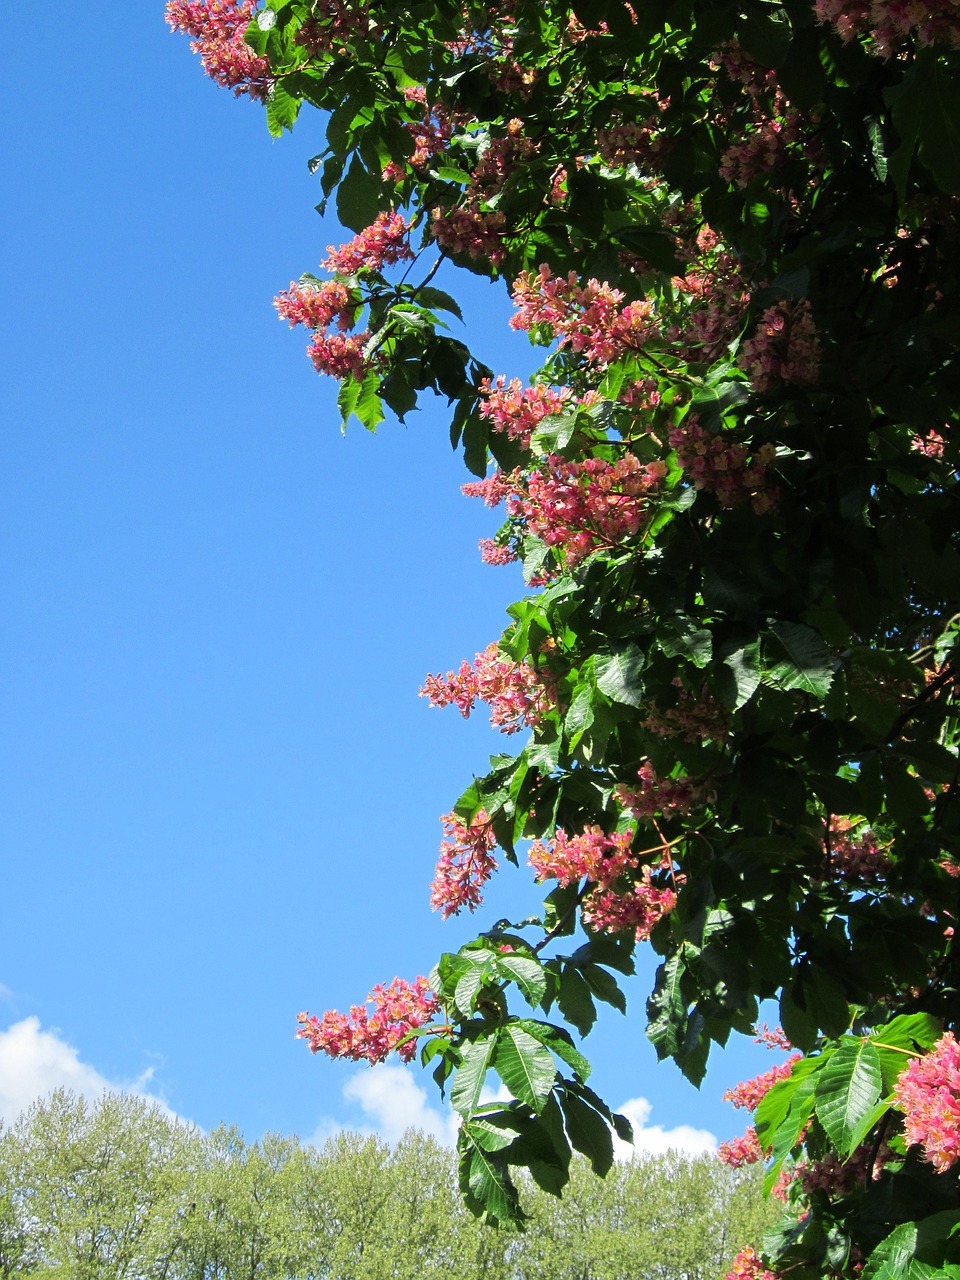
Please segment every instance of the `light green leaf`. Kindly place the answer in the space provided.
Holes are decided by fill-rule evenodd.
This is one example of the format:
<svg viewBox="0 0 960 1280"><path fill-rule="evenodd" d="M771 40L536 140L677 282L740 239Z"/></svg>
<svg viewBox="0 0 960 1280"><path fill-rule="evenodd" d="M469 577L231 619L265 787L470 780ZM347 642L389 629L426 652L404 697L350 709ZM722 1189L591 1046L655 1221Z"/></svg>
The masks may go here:
<svg viewBox="0 0 960 1280"><path fill-rule="evenodd" d="M879 1100L882 1086L880 1059L875 1048L868 1039L844 1037L830 1060L819 1074L817 1082L815 1108L817 1116L835 1147L844 1157L852 1153L852 1140Z"/></svg>
<svg viewBox="0 0 960 1280"><path fill-rule="evenodd" d="M478 1104L481 1091L496 1048L496 1037L485 1037L465 1044L462 1051L462 1061L455 1074L451 1090L451 1102L455 1110L465 1116L471 1115Z"/></svg>
<svg viewBox="0 0 960 1280"><path fill-rule="evenodd" d="M548 1099L556 1077L556 1071L552 1055L547 1048L517 1024L508 1024L499 1031L493 1061L493 1065L503 1082L516 1098L539 1113Z"/></svg>
<svg viewBox="0 0 960 1280"><path fill-rule="evenodd" d="M592 1070L590 1063L574 1045L569 1034L559 1027L530 1019L524 1019L518 1025L547 1047L558 1057L569 1065L584 1083L589 1077Z"/></svg>
<svg viewBox="0 0 960 1280"><path fill-rule="evenodd" d="M644 692L640 677L645 661L644 655L637 645L629 644L614 654L596 656L594 668L598 688L615 701L638 708L643 704Z"/></svg>
<svg viewBox="0 0 960 1280"><path fill-rule="evenodd" d="M547 983L542 965L534 959L517 955L505 954L496 957L496 966L498 971L516 983L528 1004L535 1008L540 1004L546 991Z"/></svg>

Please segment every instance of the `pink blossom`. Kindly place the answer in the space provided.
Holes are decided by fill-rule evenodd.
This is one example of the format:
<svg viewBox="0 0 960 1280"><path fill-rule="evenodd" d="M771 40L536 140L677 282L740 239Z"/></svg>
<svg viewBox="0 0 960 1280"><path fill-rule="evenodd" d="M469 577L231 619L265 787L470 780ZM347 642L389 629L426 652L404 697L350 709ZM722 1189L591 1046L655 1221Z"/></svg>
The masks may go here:
<svg viewBox="0 0 960 1280"><path fill-rule="evenodd" d="M863 883L871 883L884 878L891 868L890 857L879 846L875 833L862 822L831 815L828 827L828 845L832 872L840 879Z"/></svg>
<svg viewBox="0 0 960 1280"><path fill-rule="evenodd" d="M904 1125L908 1143L922 1145L923 1157L942 1173L952 1167L960 1157L960 1048L952 1032L947 1031L927 1055L912 1060L898 1078L894 1091L897 1106L905 1115Z"/></svg>
<svg viewBox="0 0 960 1280"><path fill-rule="evenodd" d="M474 259L484 259L498 267L505 257L505 233L506 221L503 213L498 210L484 210L477 198L468 198L464 203L449 209L433 208L431 218L431 235L440 246L451 254L467 256Z"/></svg>
<svg viewBox="0 0 960 1280"><path fill-rule="evenodd" d="M717 1151L718 1159L729 1167L736 1169L748 1164L757 1163L763 1159L763 1152L755 1129L751 1126L743 1135L720 1144Z"/></svg>
<svg viewBox="0 0 960 1280"><path fill-rule="evenodd" d="M497 469L492 475L482 480L467 482L461 486L461 491L465 496L481 498L487 507L493 508L516 493L520 482L520 474L516 472L507 474Z"/></svg>
<svg viewBox="0 0 960 1280"><path fill-rule="evenodd" d="M960 15L953 0L816 0L815 11L819 20L832 24L844 41L849 41L861 34L869 35L873 52L885 58L890 57L914 36L921 45L947 44L954 48L960 47Z"/></svg>
<svg viewBox="0 0 960 1280"><path fill-rule="evenodd" d="M440 1007L430 989L426 978L419 975L412 984L396 977L390 986L376 985L366 999L373 1007L371 1012L366 1005L352 1006L349 1015L330 1010L319 1018L302 1011L297 1018L300 1027L296 1036L306 1040L312 1053L322 1051L332 1058L346 1057L354 1061L366 1060L373 1064L382 1062L395 1048L402 1061L409 1062L416 1052L416 1042L412 1039L403 1044L399 1044L409 1033L426 1024Z"/></svg>
<svg viewBox="0 0 960 1280"><path fill-rule="evenodd" d="M794 1064L802 1059L802 1055L796 1053L787 1061L750 1080L740 1083L724 1093L723 1100L731 1103L735 1108L755 1111L765 1095L776 1083L789 1077Z"/></svg>
<svg viewBox="0 0 960 1280"><path fill-rule="evenodd" d="M481 558L484 563L496 566L500 566L517 561L517 553L509 546L489 538L482 538L478 543L481 553Z"/></svg>
<svg viewBox="0 0 960 1280"><path fill-rule="evenodd" d="M604 365L631 350L638 350L658 329L650 305L643 301L622 306L624 294L608 284L592 279L582 286L575 273L570 271L566 279L554 276L548 266L542 265L537 273L523 272L513 283L512 295L518 313L511 318L511 327L521 330L542 330L547 337L556 339L560 347L567 347L591 364Z"/></svg>
<svg viewBox="0 0 960 1280"><path fill-rule="evenodd" d="M725 1280L780 1280L780 1276L776 1273L765 1268L759 1256L752 1247L748 1246L739 1252L733 1262L732 1267L726 1274Z"/></svg>
<svg viewBox="0 0 960 1280"><path fill-rule="evenodd" d="M763 312L753 336L743 344L737 362L750 378L756 392L767 393L776 390L782 383L803 386L815 385L819 377L820 343L808 300L775 303Z"/></svg>
<svg viewBox="0 0 960 1280"><path fill-rule="evenodd" d="M573 394L567 386L557 391L540 383L526 388L515 378L507 385L504 376L500 374L493 384L486 378L481 384L480 415L491 423L492 429L528 446L534 430L546 416L563 412Z"/></svg>
<svg viewBox="0 0 960 1280"><path fill-rule="evenodd" d="M677 778L660 778L649 761L645 761L638 770L639 787L631 788L621 783L615 790L616 798L623 807L630 810L639 818L644 819L688 813L699 798L699 789L692 778L684 776Z"/></svg>
<svg viewBox="0 0 960 1280"><path fill-rule="evenodd" d="M434 706L456 705L465 718L469 716L477 700L485 703L491 708L491 723L503 732L511 734L523 728L537 725L554 703L548 680L527 662L516 662L502 656L496 642L481 653L477 653L473 665L464 660L457 671L448 671L445 677L428 675L420 692Z"/></svg>
<svg viewBox="0 0 960 1280"><path fill-rule="evenodd" d="M761 1044L770 1049L788 1051L794 1048L781 1027L778 1026L771 1030L765 1022L754 1028L755 1034L754 1043Z"/></svg>
<svg viewBox="0 0 960 1280"><path fill-rule="evenodd" d="M317 372L327 374L341 379L349 377L361 382L371 364L364 349L371 335L366 331L358 335L328 334L317 332L308 347L307 352Z"/></svg>
<svg viewBox="0 0 960 1280"><path fill-rule="evenodd" d="M582 911L583 921L596 931L613 934L633 930L638 941L646 940L660 919L674 910L677 902L676 892L670 888L658 888L650 883L651 867L643 866L640 880L622 891L599 886L584 899Z"/></svg>
<svg viewBox="0 0 960 1280"><path fill-rule="evenodd" d="M206 74L222 87L232 88L237 95L246 94L257 100L265 100L269 95L272 83L267 59L256 56L245 42L244 35L255 10L255 0L168 0L166 7L166 21L174 31L193 36L191 49L200 55L201 63Z"/></svg>
<svg viewBox="0 0 960 1280"><path fill-rule="evenodd" d="M342 332L352 327L357 311L357 304L352 292L342 281L330 280L314 286L294 283L275 298L274 304L281 318L287 319L292 327L301 324L313 329L325 329L334 322Z"/></svg>
<svg viewBox="0 0 960 1280"><path fill-rule="evenodd" d="M480 809L467 826L452 813L441 816L445 837L440 846L440 854L431 888L431 908L440 911L444 919L459 912L465 906L472 912L481 902L481 888L497 868L498 864L491 854L497 842L486 810Z"/></svg>
<svg viewBox="0 0 960 1280"><path fill-rule="evenodd" d="M669 442L676 451L678 460L694 488L712 493L722 507L730 508L749 503L758 515L770 510L779 498L779 492L769 478L769 468L775 457L775 448L770 445L761 446L752 456L744 443L727 437L726 433L710 434L702 428L696 415L691 413L669 433Z"/></svg>
<svg viewBox="0 0 960 1280"><path fill-rule="evenodd" d="M633 454L627 454L614 464L592 457L580 462L568 461L557 455L547 455L539 467L528 472L525 482L507 501L508 514L549 547L562 548L565 564L570 569L598 547L615 545L639 532L655 510L646 500L660 489L667 474L666 465L659 460L644 464Z"/></svg>
<svg viewBox="0 0 960 1280"><path fill-rule="evenodd" d="M555 878L562 887L585 878L607 888L626 870L637 866L638 860L630 851L633 831L606 835L599 826L589 826L578 836L569 836L558 827L553 841L534 840L527 859L535 871L538 881Z"/></svg>
<svg viewBox="0 0 960 1280"><path fill-rule="evenodd" d="M400 261L413 259L414 255L409 243L409 235L412 225L398 213L383 212L379 214L373 223L337 250L328 245L328 255L323 262L324 269L341 275L350 276L363 269L379 271L386 265L393 265Z"/></svg>

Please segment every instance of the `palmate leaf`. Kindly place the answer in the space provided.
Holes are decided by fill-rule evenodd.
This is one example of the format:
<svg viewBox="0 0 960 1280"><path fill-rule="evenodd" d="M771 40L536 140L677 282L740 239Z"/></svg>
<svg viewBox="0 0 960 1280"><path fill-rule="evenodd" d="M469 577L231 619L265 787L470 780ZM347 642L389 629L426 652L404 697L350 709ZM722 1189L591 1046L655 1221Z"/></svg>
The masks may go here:
<svg viewBox="0 0 960 1280"><path fill-rule="evenodd" d="M869 1116L880 1099L882 1084L881 1064L877 1050L869 1040L847 1037L842 1040L834 1055L819 1074L816 1087L815 1108L817 1116L831 1141L843 1156L851 1154L862 1123Z"/></svg>

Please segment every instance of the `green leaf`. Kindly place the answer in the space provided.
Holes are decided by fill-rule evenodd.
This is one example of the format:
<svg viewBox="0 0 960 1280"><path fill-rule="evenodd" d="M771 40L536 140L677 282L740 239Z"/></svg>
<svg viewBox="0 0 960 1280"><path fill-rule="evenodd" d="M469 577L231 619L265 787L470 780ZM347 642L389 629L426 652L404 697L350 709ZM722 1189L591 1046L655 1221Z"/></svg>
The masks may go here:
<svg viewBox="0 0 960 1280"><path fill-rule="evenodd" d="M767 668L764 679L783 689L798 689L821 700L827 696L833 677L833 659L819 634L811 628L796 623L778 622L770 628L779 646L786 654L786 659L774 662Z"/></svg>
<svg viewBox="0 0 960 1280"><path fill-rule="evenodd" d="M644 653L634 644L629 644L619 651L608 655L596 655L594 669L598 688L613 700L634 707L643 706L644 690L639 677L645 663Z"/></svg>
<svg viewBox="0 0 960 1280"><path fill-rule="evenodd" d="M459 1133L460 1163L459 1178L461 1189L468 1194L468 1203L475 1212L485 1212L498 1221L506 1223L517 1223L523 1218L516 1190L509 1176L506 1161L501 1152L491 1152L485 1149L480 1140L487 1137L486 1129L475 1135L469 1125L464 1125Z"/></svg>
<svg viewBox="0 0 960 1280"><path fill-rule="evenodd" d="M900 1015L884 1026L875 1030L869 1039L878 1053L881 1066L883 1091L891 1092L898 1077L912 1058L930 1050L943 1033L940 1021L926 1012L907 1015Z"/></svg>
<svg viewBox="0 0 960 1280"><path fill-rule="evenodd" d="M564 733L571 740L586 731L594 723L594 697L593 692L589 685L580 685L577 690L564 719Z"/></svg>
<svg viewBox="0 0 960 1280"><path fill-rule="evenodd" d="M539 1114L548 1099L556 1077L556 1071L552 1055L546 1047L515 1023L502 1027L498 1033L492 1065L513 1096Z"/></svg>
<svg viewBox="0 0 960 1280"><path fill-rule="evenodd" d="M603 1177L612 1167L614 1155L611 1130L606 1120L595 1110L570 1090L564 1090L561 1096L561 1103L567 1132L572 1146L589 1160L595 1173Z"/></svg>
<svg viewBox="0 0 960 1280"><path fill-rule="evenodd" d="M738 709L747 703L760 685L761 679L759 642L754 642L737 649L723 657L722 666L717 669L720 686L718 691L723 704L730 710Z"/></svg>
<svg viewBox="0 0 960 1280"><path fill-rule="evenodd" d="M582 1082L586 1082L591 1073L591 1064L575 1046L568 1032L559 1027L530 1019L523 1019L517 1025L543 1044L554 1054L570 1066Z"/></svg>
<svg viewBox="0 0 960 1280"><path fill-rule="evenodd" d="M852 1139L880 1099L882 1080L880 1060L876 1050L868 1039L844 1037L835 1053L819 1075L816 1087L816 1114L828 1136L840 1153L846 1156L853 1152Z"/></svg>
<svg viewBox="0 0 960 1280"><path fill-rule="evenodd" d="M611 1005L624 1015L627 1011L626 998L614 977L603 968L596 964L591 963L583 966L581 970L584 980L595 997Z"/></svg>
<svg viewBox="0 0 960 1280"><path fill-rule="evenodd" d="M560 979L557 1001L560 1010L565 1020L575 1027L581 1036L586 1036L596 1022L597 1012L588 984L577 969L568 964L563 967Z"/></svg>
<svg viewBox="0 0 960 1280"><path fill-rule="evenodd" d="M457 1068L451 1090L451 1102L455 1110L465 1116L470 1116L477 1107L488 1069L491 1065L496 1047L496 1037L485 1036L463 1045L461 1065Z"/></svg>
<svg viewBox="0 0 960 1280"><path fill-rule="evenodd" d="M272 136L279 137L285 129L291 130L298 116L301 104L301 99L290 94L284 87L281 81L274 84L266 104L266 117L269 130Z"/></svg>
<svg viewBox="0 0 960 1280"><path fill-rule="evenodd" d="M949 1269L942 1269L942 1264L960 1262L960 1245L957 1240L960 1226L960 1211L952 1209L934 1214L921 1220L902 1223L876 1247L870 1255L862 1273L862 1280L912 1280L920 1274L916 1269L917 1262L939 1268L933 1273L938 1276L949 1275Z"/></svg>
<svg viewBox="0 0 960 1280"><path fill-rule="evenodd" d="M540 963L532 958L509 954L503 954L496 957L496 967L498 972L506 976L517 984L524 998L531 1007L537 1007L543 999L547 986L546 976Z"/></svg>
<svg viewBox="0 0 960 1280"><path fill-rule="evenodd" d="M358 233L374 222L380 210L381 189L380 181L365 168L358 156L354 154L347 172L337 187L337 214L341 224Z"/></svg>

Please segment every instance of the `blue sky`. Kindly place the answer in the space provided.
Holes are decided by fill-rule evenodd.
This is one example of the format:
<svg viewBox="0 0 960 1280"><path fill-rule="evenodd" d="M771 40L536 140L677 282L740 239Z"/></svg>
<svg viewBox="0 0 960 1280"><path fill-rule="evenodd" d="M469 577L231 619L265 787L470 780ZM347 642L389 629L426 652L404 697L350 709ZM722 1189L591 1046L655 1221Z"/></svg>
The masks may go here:
<svg viewBox="0 0 960 1280"><path fill-rule="evenodd" d="M103 1082L146 1091L206 1129L226 1120L253 1138L270 1129L310 1136L342 1125L394 1132L407 1118L442 1129L430 1078L318 1061L293 1038L297 1010L349 1006L376 982L427 971L437 954L471 937L469 921L440 922L427 903L442 814L503 741L478 722L431 709L416 694L425 673L454 667L502 631L505 606L523 590L518 574L481 565L475 541L494 529L489 512L461 497L462 463L449 449L442 403L369 436L358 427L340 437L333 393L303 358L304 338L277 321L271 298L346 236L312 209L320 194L305 161L323 147L319 116L306 115L294 135L272 142L259 109L214 87L163 22L162 1L104 0L93 19L67 22L46 5L20 11L0 151L7 195L0 207L2 271L0 589L0 822L6 869L0 908L0 1114L59 1082L90 1090ZM726 1138L744 1126L720 1098L725 1087L773 1062L749 1044L718 1059L699 1094L655 1058L642 1033L643 982L631 990L632 1020L611 1013L586 1043L598 1088L615 1104L645 1098L647 1126L690 1126ZM524 339L508 331L506 292L470 276L456 286L467 295L467 337L477 354L512 377L535 363ZM479 922L537 905L529 875L507 868Z"/></svg>

